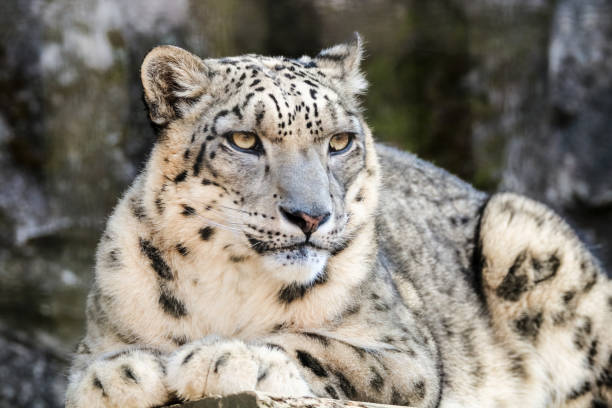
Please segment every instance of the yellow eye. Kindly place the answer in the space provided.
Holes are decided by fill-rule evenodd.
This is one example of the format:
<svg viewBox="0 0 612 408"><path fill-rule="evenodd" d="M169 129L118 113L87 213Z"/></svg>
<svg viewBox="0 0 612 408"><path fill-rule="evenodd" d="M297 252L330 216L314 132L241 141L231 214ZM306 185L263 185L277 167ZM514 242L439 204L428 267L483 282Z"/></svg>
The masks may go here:
<svg viewBox="0 0 612 408"><path fill-rule="evenodd" d="M252 133L248 132L232 132L228 138L231 143L240 149L247 150L254 150L258 144L258 140L256 135Z"/></svg>
<svg viewBox="0 0 612 408"><path fill-rule="evenodd" d="M344 133L339 133L331 137L329 144L329 149L331 153L337 153L347 149L350 145L353 138L353 134L346 132L342 132Z"/></svg>

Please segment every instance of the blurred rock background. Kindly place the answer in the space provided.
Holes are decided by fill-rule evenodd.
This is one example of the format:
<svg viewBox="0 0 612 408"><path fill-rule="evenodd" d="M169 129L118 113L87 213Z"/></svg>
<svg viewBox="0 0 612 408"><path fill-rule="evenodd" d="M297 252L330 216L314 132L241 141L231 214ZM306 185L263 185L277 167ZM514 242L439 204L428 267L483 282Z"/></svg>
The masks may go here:
<svg viewBox="0 0 612 408"><path fill-rule="evenodd" d="M146 52L157 44L176 44L207 58L248 52L301 56L349 38L357 30L367 40L367 59L364 64L371 86L365 101L369 121L379 140L417 153L487 191L512 190L543 200L567 217L610 271L612 262L612 3L608 0L333 0L329 1L233 0L4 0L0 2L0 270L0 407L61 407L68 356L83 331L84 298L91 279L95 246L110 210L141 167L154 140L141 101L139 66Z"/></svg>

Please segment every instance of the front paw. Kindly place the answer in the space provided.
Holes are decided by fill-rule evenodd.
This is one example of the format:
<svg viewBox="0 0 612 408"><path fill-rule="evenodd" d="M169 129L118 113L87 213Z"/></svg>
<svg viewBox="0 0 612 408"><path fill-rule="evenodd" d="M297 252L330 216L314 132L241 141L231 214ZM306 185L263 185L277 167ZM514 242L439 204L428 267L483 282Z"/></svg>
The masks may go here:
<svg viewBox="0 0 612 408"><path fill-rule="evenodd" d="M134 349L121 351L101 358L95 361L76 377L71 379L66 396L66 408L108 408L112 407L141 408L164 405L168 400L169 395L163 381L164 377L164 365L156 353L145 350Z"/></svg>
<svg viewBox="0 0 612 408"><path fill-rule="evenodd" d="M188 345L178 350L168 359L166 383L169 389L185 400L193 400L212 395L226 395L240 392L257 390L285 396L297 396L312 395L307 384L302 378L297 368L282 352L263 346L248 345L238 340L223 340L216 338L208 338Z"/></svg>
<svg viewBox="0 0 612 408"><path fill-rule="evenodd" d="M208 338L182 347L170 356L167 363L167 374L166 381L169 389L175 392L181 398L187 400L196 400L208 395L226 395L254 389L257 381L258 365L247 345L238 340L228 341L222 341L215 338Z"/></svg>

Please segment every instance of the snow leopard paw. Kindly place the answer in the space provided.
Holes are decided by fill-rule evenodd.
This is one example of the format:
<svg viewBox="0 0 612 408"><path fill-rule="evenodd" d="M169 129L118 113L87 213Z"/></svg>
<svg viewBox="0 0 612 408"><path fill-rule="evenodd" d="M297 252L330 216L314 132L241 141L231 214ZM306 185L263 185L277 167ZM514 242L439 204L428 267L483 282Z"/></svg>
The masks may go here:
<svg viewBox="0 0 612 408"><path fill-rule="evenodd" d="M211 337L185 345L168 357L166 383L171 391L184 400L194 400L211 395L226 395L246 391L261 391L284 396L300 396L313 395L308 385L302 377L294 363L282 351L263 345L250 345L238 340L227 340Z"/></svg>
<svg viewBox="0 0 612 408"><path fill-rule="evenodd" d="M141 408L164 405L171 398L164 384L164 376L165 368L160 355L156 351L144 349L128 349L104 356L94 361L86 369L70 380L66 396L66 408L108 408L112 407L135 408Z"/></svg>

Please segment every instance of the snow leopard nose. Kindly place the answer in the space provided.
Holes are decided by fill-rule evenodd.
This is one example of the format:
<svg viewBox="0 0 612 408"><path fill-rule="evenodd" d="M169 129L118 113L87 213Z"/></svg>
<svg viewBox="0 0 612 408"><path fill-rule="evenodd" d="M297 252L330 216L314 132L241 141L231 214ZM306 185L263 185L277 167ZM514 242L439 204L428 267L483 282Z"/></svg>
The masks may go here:
<svg viewBox="0 0 612 408"><path fill-rule="evenodd" d="M318 229L320 225L324 224L330 217L329 211L323 214L309 214L299 210L285 208L281 206L280 211L285 218L291 223L298 226L305 234L308 237Z"/></svg>

